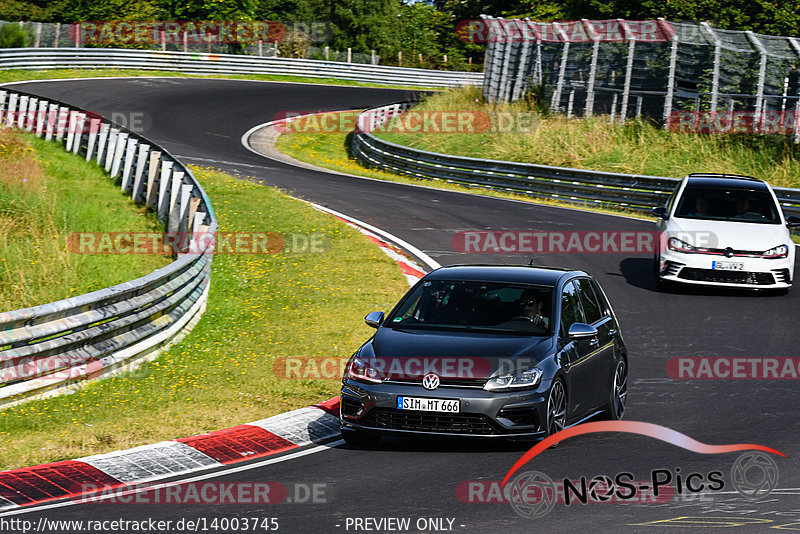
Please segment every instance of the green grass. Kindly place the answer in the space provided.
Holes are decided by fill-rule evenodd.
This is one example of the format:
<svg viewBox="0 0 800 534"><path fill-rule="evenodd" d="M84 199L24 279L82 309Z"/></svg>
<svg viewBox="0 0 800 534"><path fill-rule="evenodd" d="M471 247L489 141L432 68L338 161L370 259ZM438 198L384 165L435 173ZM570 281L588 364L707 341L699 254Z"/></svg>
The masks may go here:
<svg viewBox="0 0 800 534"><path fill-rule="evenodd" d="M338 393L339 380L286 380L273 375L273 362L280 357L324 357L347 358L373 331L362 322L368 311L388 309L408 287L398 267L362 234L330 216L270 188L209 170L195 171L213 203L223 232L281 232L290 243L292 234L306 236L321 235L326 245L323 252L283 252L271 255L216 255L213 262L210 294L206 313L191 333L154 362L144 364L138 371L94 382L74 394L25 403L0 412L0 470L103 452L224 428L259 419L324 400Z"/></svg>
<svg viewBox="0 0 800 534"><path fill-rule="evenodd" d="M100 289L143 276L171 262L171 257L159 255L92 255L71 253L67 247L67 239L72 232L109 232L118 231L157 232L161 229L154 216L148 214L120 192L119 186L110 181L101 168L65 151L59 144L38 139L30 134L5 131L0 134L0 311L7 311L46 303Z"/></svg>
<svg viewBox="0 0 800 534"><path fill-rule="evenodd" d="M308 162L320 167L350 174L389 181L434 187L449 190L474 193L490 196L513 199L554 206L570 207L575 208L577 204L546 199L535 199L525 195L495 190L481 186L470 186L439 180L419 179L362 166L356 159L350 156L349 150L352 133L330 131L315 132L301 120L293 127L280 135L276 140L275 145L278 150L300 161ZM595 212L617 214L647 219L651 218L641 213L609 207L600 207L580 205L582 209ZM356 112L343 112L348 118L343 118L338 122L332 121L331 123L355 124Z"/></svg>
<svg viewBox="0 0 800 534"><path fill-rule="evenodd" d="M121 69L53 69L49 70L0 70L0 83L20 81L47 79L82 78L109 77L170 77L228 79L324 84L362 87L391 88L407 90L436 90L436 88L421 86L403 86L388 84L380 84L369 82L363 82L333 78L322 78L287 75L250 75L222 74L218 75L206 74L193 74L169 71L131 70Z"/></svg>
<svg viewBox="0 0 800 534"><path fill-rule="evenodd" d="M524 101L491 107L481 100L479 87L450 90L431 96L414 111L462 111L479 113L492 118L492 127L497 128L499 116L510 118L524 116L527 121L520 130L435 134L407 133L376 133L379 137L400 144L426 150L464 156L598 170L602 171L678 177L694 172L728 173L749 175L763 179L778 187L800 187L800 146L794 144L790 136L770 135L710 135L672 132L645 121L629 120L625 125L610 124L608 116L597 116L587 119L568 119L561 115L538 114L535 103Z"/></svg>

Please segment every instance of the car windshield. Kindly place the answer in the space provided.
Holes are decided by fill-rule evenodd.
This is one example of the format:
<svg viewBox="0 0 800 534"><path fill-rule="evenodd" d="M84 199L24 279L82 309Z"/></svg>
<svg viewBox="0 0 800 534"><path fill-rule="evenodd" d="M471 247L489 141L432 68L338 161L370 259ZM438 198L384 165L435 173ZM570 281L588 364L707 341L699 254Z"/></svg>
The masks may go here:
<svg viewBox="0 0 800 534"><path fill-rule="evenodd" d="M423 281L401 303L385 324L393 329L442 329L463 331L545 336L551 332L550 320L552 316L553 287L477 281Z"/></svg>
<svg viewBox="0 0 800 534"><path fill-rule="evenodd" d="M674 216L681 218L708 220L720 220L752 223L777 224L781 223L779 212L772 196L766 191L757 191L742 189L715 187L698 187L686 186Z"/></svg>

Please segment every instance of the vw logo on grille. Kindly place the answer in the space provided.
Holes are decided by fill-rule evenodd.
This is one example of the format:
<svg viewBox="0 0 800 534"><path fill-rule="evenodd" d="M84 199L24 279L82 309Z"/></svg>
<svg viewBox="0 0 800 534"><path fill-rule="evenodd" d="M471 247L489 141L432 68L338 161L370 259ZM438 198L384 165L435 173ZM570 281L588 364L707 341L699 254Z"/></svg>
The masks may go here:
<svg viewBox="0 0 800 534"><path fill-rule="evenodd" d="M727 247L724 251L724 255L729 258L733 256L734 254L734 252L732 248L731 247Z"/></svg>
<svg viewBox="0 0 800 534"><path fill-rule="evenodd" d="M425 389L432 390L436 389L440 384L440 380L439 376L434 373L430 372L424 376L423 381L422 379L422 384Z"/></svg>

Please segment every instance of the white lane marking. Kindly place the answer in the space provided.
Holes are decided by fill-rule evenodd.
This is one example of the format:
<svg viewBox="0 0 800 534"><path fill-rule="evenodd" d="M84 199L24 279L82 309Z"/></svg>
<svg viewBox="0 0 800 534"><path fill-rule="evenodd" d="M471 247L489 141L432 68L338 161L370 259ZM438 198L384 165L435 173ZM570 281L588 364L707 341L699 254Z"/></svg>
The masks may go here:
<svg viewBox="0 0 800 534"><path fill-rule="evenodd" d="M295 459L334 448L344 444L344 440L338 440L331 443L296 452L277 458L273 458L247 465L233 467L219 471L196 476L191 478L178 480L172 482L138 488L134 488L118 493L113 491L109 494L101 495L95 499L91 497L90 502L95 503L99 501L153 490L153 489L194 482L258 468ZM22 508L11 511L0 513L0 517L11 516L81 504L83 503L73 500L68 500L62 502ZM75 500L78 496L69 498Z"/></svg>
<svg viewBox="0 0 800 534"><path fill-rule="evenodd" d="M373 232L404 249L422 261L432 269L439 269L441 265L421 250L402 239L394 235L379 228L342 213L312 202L307 203L320 210L331 214L361 226Z"/></svg>

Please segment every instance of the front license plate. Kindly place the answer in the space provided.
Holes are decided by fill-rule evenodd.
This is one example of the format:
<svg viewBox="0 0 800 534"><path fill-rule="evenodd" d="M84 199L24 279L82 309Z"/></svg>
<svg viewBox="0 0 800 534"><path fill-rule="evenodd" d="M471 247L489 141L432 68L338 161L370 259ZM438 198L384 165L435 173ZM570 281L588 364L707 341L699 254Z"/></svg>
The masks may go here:
<svg viewBox="0 0 800 534"><path fill-rule="evenodd" d="M744 264L740 262L732 262L716 261L712 261L712 269L719 270L743 270Z"/></svg>
<svg viewBox="0 0 800 534"><path fill-rule="evenodd" d="M435 399L411 397L397 397L397 409L402 410L410 410L453 413L458 413L460 410L460 401L447 399Z"/></svg>

